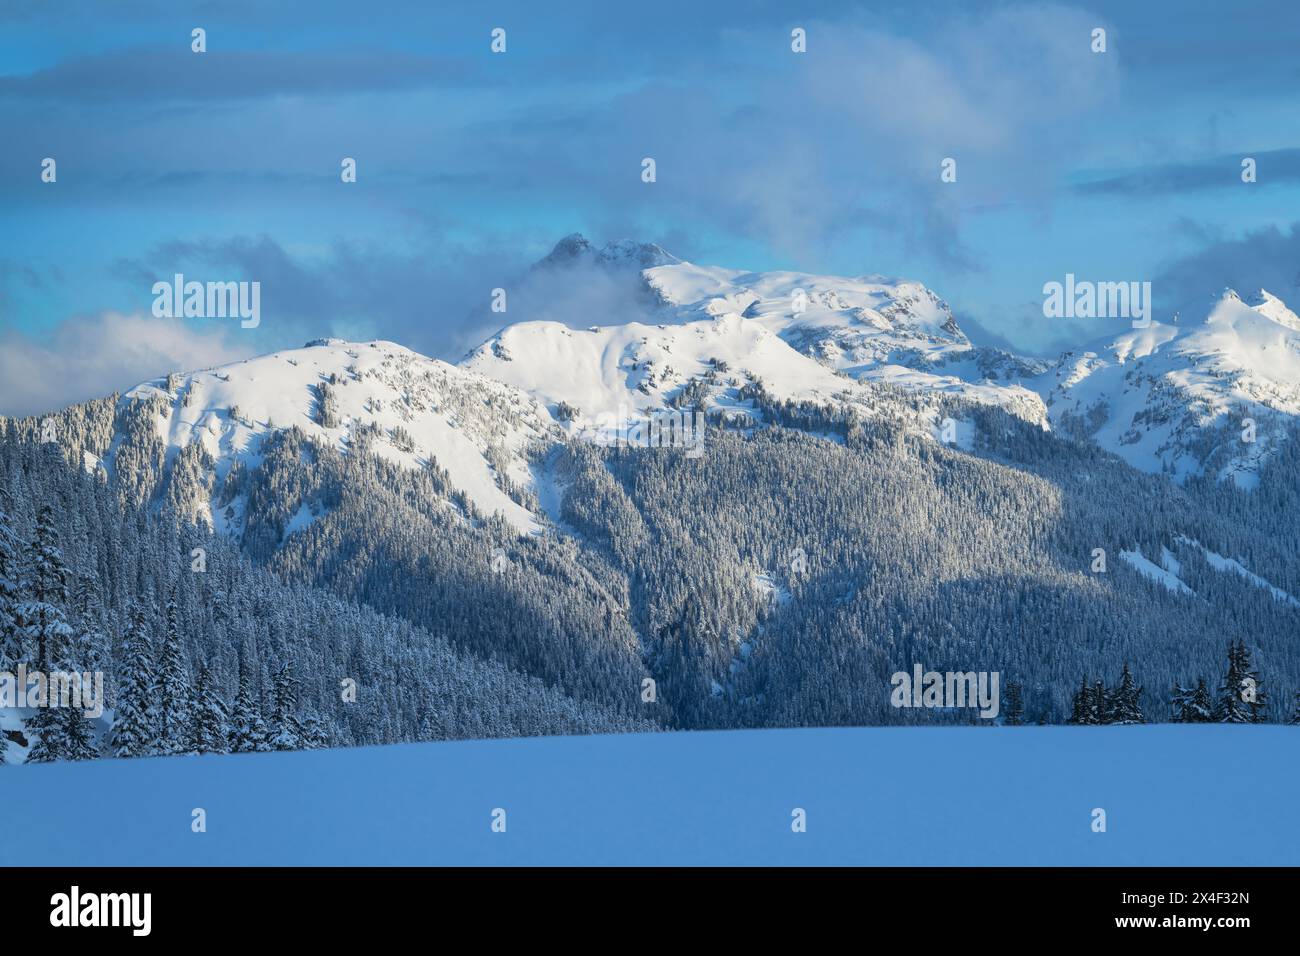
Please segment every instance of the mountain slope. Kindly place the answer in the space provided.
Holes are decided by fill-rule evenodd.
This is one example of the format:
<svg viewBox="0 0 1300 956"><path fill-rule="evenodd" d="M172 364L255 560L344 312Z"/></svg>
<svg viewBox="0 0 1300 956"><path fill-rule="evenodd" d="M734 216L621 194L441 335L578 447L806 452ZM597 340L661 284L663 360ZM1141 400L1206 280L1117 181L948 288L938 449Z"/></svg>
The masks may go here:
<svg viewBox="0 0 1300 956"><path fill-rule="evenodd" d="M1022 684L1027 713L1044 721L1064 720L1081 676L1110 678L1125 660L1151 690L1150 716L1168 716L1166 689L1193 676L1216 681L1224 635L1249 634L1276 695L1267 711L1275 720L1300 679L1294 634L1300 584L1295 537L1277 515L1297 514L1284 476L1294 472L1293 442L1262 464L1261 491L1250 496L1231 486L1141 473L1095 445L1045 430L1034 418L969 399L971 387L1004 397L1033 393L1006 378L1056 380L1006 354L973 349L934 299L918 297L905 317L882 300L871 307L874 332L826 298L807 327L810 310L765 314L790 283L722 277L771 293L710 315L704 298L667 286L664 275L702 286L716 273L619 246L600 266L642 285L664 323L628 322L593 331L530 322L503 331L476 356L513 372L514 385L384 344L330 342L138 387L124 398L66 410L56 436L69 459L100 455L111 486L125 501L201 520L237 539L244 553L282 577L440 635L474 658L496 660L572 698L632 718L645 709L639 692L647 676L659 687L656 706L644 712L668 727L889 723L941 718L899 712L889 704L889 674L917 662L992 670ZM583 440L565 440L562 401L602 413L635 395L640 408L702 402L771 427L713 430L707 454L596 448ZM1193 356L1255 335L1262 348L1291 333L1286 314L1229 303L1196 333L1155 326L1114 337L1097 365L1062 383L1055 405L1069 392L1169 360L1169 373L1196 367ZM844 369L791 343L865 337ZM957 449L912 426L938 411L962 417ZM905 370L930 384L908 389L868 376ZM1059 409L1056 433L1079 425ZM38 441L40 421L16 429Z"/></svg>
<svg viewBox="0 0 1300 956"><path fill-rule="evenodd" d="M1180 478L1207 472L1252 488L1261 465L1300 410L1300 319L1277 298L1262 290L1247 302L1227 289L1202 320L1188 324L1153 323L1146 329L1129 329L1062 358L1053 375L1042 376L1040 388L1055 426L1094 441L1145 471L1166 471Z"/></svg>
<svg viewBox="0 0 1300 956"><path fill-rule="evenodd" d="M637 315L582 315L573 322L523 322L507 327L474 350L460 363L463 367L517 387L556 410L561 402L576 409L580 425L686 401L731 417L757 418L744 386L759 384L773 399L822 404L851 403L869 417L882 406L878 386L900 387L924 395L954 396L1002 407L1029 421L1046 422L1046 411L1038 395L1011 379L1016 375L1040 373L1046 366L974 346L958 326L946 303L920 283L875 277L845 278L788 272L755 273L686 263L656 246L622 242L598 250L579 235L566 238L535 268L573 275L575 283L592 268L614 273L647 304Z"/></svg>
<svg viewBox="0 0 1300 956"><path fill-rule="evenodd" d="M183 449L203 449L211 472L213 490L220 489L234 469L258 467L263 441L272 433L292 426L341 450L363 443L381 457L407 467L436 467L485 514L500 513L521 532L535 529L537 520L509 489L531 483L526 456L532 443L543 440L555 428L546 410L519 391L389 342L354 343L326 340L238 363L145 383L128 391L119 404L119 410L138 402L157 414L150 421L170 465ZM192 514L220 530L239 533L242 523L242 500L237 493L223 502L212 493L190 503ZM122 451L132 435L119 432L102 463L109 472L130 467L135 457Z"/></svg>
<svg viewBox="0 0 1300 956"><path fill-rule="evenodd" d="M700 408L743 423L763 417L753 397L759 389L771 400L850 408L859 418L904 417L919 434L932 430L939 399L951 398L1003 408L1017 417L1095 444L1142 470L1180 478L1206 473L1252 487L1262 464L1300 410L1300 318L1278 298L1262 290L1245 303L1230 289L1197 321L1126 329L1048 362L972 344L940 297L920 283L872 276L840 277L790 272L759 273L688 263L654 245L620 241L598 249L581 236L569 236L534 269L579 285L592 280L624 284L617 313L582 311L563 321L525 321L507 327L469 353L462 367L517 387L558 413L562 406L575 434L598 434L666 405ZM910 409L888 399L900 389L912 397Z"/></svg>

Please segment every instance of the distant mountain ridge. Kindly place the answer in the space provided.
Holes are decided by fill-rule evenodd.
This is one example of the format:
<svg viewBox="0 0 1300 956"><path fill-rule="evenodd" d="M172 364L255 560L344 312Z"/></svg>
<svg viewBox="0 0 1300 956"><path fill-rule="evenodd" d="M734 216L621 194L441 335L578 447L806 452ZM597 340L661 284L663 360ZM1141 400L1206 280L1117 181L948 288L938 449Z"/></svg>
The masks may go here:
<svg viewBox="0 0 1300 956"><path fill-rule="evenodd" d="M1294 639L1300 610L1294 472L1300 459L1295 388L1296 316L1276 297L1222 295L1202 321L1127 327L1053 363L973 344L941 297L913 280L758 273L695 265L641 243L596 246L573 236L535 267L556 291L597 274L614 288L613 308L509 325L454 366L391 343L327 340L211 369L170 375L48 417L2 422L18 470L57 451L107 478L95 492L166 523L208 525L280 579L424 628L473 658L498 662L600 712L682 728L890 723L937 719L891 709L888 675L915 665L998 671L1021 687L1031 719L1067 720L1082 679L1112 681L1126 662L1149 691L1150 719L1168 719L1168 688L1215 675L1226 636L1248 636L1276 693L1267 710L1276 720L1300 682ZM705 450L605 448L600 423L702 408L709 417ZM659 708L643 707L645 678L656 680ZM415 708L392 739L426 722Z"/></svg>
<svg viewBox="0 0 1300 956"><path fill-rule="evenodd" d="M1251 488L1262 465L1300 413L1300 316L1263 289L1246 301L1227 289L1200 321L1154 322L1146 329L1125 328L1050 362L973 344L941 297L919 282L870 275L850 278L789 272L752 272L688 263L655 244L621 241L598 247L576 233L561 240L533 269L579 279L592 267L628 285L645 307L635 315L581 315L572 322L526 321L504 327L454 365L420 355L396 343L327 339L221 367L169 376L131 388L119 401L120 409L144 400L158 412L147 429L124 434L121 413L103 454L87 454L88 467L133 471L155 457L169 472L180 454L206 456L208 476L184 500L195 516L220 531L241 532L244 501L236 486L241 472L256 465L266 436L293 426L344 451L358 443L407 468L437 467L480 513L501 515L519 532L535 531L556 515L553 488L536 466L535 455L565 438L597 435L594 423L631 419L668 407L700 407L715 421L746 428L763 423L770 402L804 403L864 421L898 419L914 434L941 439L944 403L952 400L1000 408L1027 422L1112 452L1140 470L1184 478L1204 473ZM159 479L142 483L141 498Z"/></svg>
<svg viewBox="0 0 1300 956"><path fill-rule="evenodd" d="M1099 445L1144 471L1169 473L1181 478L1207 471L1249 486L1276 439L1300 412L1300 319L1281 299L1261 289L1247 303L1229 289L1197 320L1122 329L1050 362L972 343L943 299L920 282L871 276L849 278L790 272L757 273L689 263L654 245L623 241L597 248L578 234L563 238L535 269L562 269L581 262L620 270L645 290L656 308L627 322L616 316L580 316L573 323L523 322L508 326L472 351L460 365L521 389L554 410L562 402L590 418L623 410L635 413L669 404L685 395L724 416L754 416L744 386L757 382L777 400L855 405L868 417L881 409L877 386L995 405L1032 422ZM1247 419L1254 421L1256 441L1231 447L1231 433L1243 431Z"/></svg>
<svg viewBox="0 0 1300 956"><path fill-rule="evenodd" d="M581 279L584 267L600 270L627 284L645 306L636 315L580 315L571 322L526 321L506 326L453 366L390 342L351 343L333 338L212 369L178 373L127 390L103 453L87 453L87 467L135 472L154 459L170 472L181 454L207 457L185 506L216 530L241 532L244 501L236 486L241 472L258 465L261 445L270 434L292 426L343 451L359 443L406 468L437 467L481 514L501 514L518 532L536 531L555 515L554 488L536 466L536 455L566 438L597 435L593 423L630 419L667 407L700 407L712 420L746 428L763 423L770 402L805 403L863 421L898 419L914 434L940 439L948 400L996 407L1034 425L1112 452L1140 470L1184 478L1204 473L1252 487L1260 468L1300 413L1300 316L1263 289L1246 301L1227 289L1200 321L1156 322L1143 329L1125 328L1050 362L972 343L941 296L919 282L870 275L850 278L789 272L748 272L687 262L652 243L621 241L598 247L577 233L561 240L533 269ZM124 433L122 411L136 402L149 402L157 414L146 428ZM136 498L144 499L160 478L143 478Z"/></svg>

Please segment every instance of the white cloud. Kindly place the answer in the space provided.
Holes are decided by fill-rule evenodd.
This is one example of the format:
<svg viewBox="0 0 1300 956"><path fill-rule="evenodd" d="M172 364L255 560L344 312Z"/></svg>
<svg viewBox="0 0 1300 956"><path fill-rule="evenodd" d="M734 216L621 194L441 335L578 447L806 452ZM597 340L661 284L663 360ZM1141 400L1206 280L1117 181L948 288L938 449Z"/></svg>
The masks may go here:
<svg viewBox="0 0 1300 956"><path fill-rule="evenodd" d="M251 338L246 345L239 341L238 331L194 320L161 319L108 312L94 316L69 319L58 326L48 341L40 341L15 331L0 337L0 414L19 416L37 414L62 408L69 404L105 396L170 372L204 368L248 357L256 352Z"/></svg>

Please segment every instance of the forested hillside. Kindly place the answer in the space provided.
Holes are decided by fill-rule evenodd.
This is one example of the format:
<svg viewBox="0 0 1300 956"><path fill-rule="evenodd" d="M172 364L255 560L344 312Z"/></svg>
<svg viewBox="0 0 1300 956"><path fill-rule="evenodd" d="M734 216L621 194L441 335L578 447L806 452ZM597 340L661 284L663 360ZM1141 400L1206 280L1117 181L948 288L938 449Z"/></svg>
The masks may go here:
<svg viewBox="0 0 1300 956"><path fill-rule="evenodd" d="M647 729L650 724L571 698L499 663L459 651L448 642L445 622L424 628L302 584L284 583L242 554L236 543L176 520L171 510L124 507L103 478L68 466L59 445L22 441L11 423L0 447L0 671L13 672L21 662L30 670L104 671L108 709L98 722L55 710L0 708L0 748L9 758L48 759L276 749L433 739Z"/></svg>
<svg viewBox="0 0 1300 956"><path fill-rule="evenodd" d="M1225 486L1180 487L1137 471L1090 446L1063 441L995 408L954 404L947 410L973 427L977 454L964 453L884 425L848 429L843 444L780 427L746 436L717 431L697 461L669 451L575 449L569 456L576 473L564 515L632 581L633 619L654 670L687 723L759 725L871 724L960 718L893 709L885 692L891 674L921 662L936 670L990 670L1022 686L1027 720L1062 723L1071 716L1073 694L1085 674L1116 681L1126 660L1143 686L1146 719L1171 720L1170 687L1202 677L1218 692L1228 639L1244 638L1272 696L1270 719L1283 719L1300 684L1300 608L1296 536L1278 533L1274 502ZM1182 591L1145 576L1125 555L1177 565ZM1220 555L1241 555L1272 587L1211 563ZM1105 571L1094 571L1096 548L1105 551ZM1279 484L1289 462L1277 461Z"/></svg>
<svg viewBox="0 0 1300 956"><path fill-rule="evenodd" d="M1 450L0 665L106 671L110 710L98 724L6 710L10 760L282 748L461 737L669 728L979 722L973 711L891 707L890 675L913 668L1001 673L1002 722L1099 723L1182 720L1279 721L1293 719L1300 682L1300 507L1295 440L1282 442L1250 492L1206 477L1179 484L988 404L882 389L873 418L856 409L776 400L757 382L745 391L753 416L709 429L702 456L671 448L603 447L572 438L534 451L534 532L480 511L431 454L418 468L375 453L383 429L356 427L345 446L290 426L265 431L253 454L222 471L198 441L169 454L157 434L173 405L154 396L73 407L56 417L57 442L41 442L41 421L7 421ZM202 517L238 501L241 522L215 535ZM952 420L956 443L936 442L917 422ZM1258 692L1248 707L1237 705L1241 680Z"/></svg>

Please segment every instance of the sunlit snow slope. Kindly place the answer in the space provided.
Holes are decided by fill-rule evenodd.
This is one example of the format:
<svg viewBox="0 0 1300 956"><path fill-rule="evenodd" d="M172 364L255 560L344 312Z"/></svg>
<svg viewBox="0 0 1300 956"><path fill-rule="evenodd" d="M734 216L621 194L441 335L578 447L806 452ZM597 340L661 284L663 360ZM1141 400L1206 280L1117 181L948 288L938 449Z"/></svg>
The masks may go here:
<svg viewBox="0 0 1300 956"><path fill-rule="evenodd" d="M942 300L920 283L876 277L845 278L789 272L756 273L685 263L656 246L617 242L598 250L578 235L563 240L538 268L573 272L579 282L581 266L605 268L640 286L649 305L630 321L627 315L575 315L572 321L523 322L507 327L469 354L461 365L525 390L554 409L562 401L589 418L664 406L692 383L707 388L706 407L745 415L748 410L738 391L756 381L774 398L799 401L860 403L869 411L877 384L950 394L999 405L1031 421L1045 421L1046 412L1040 397L1015 379L1040 372L1047 366L972 345Z"/></svg>
<svg viewBox="0 0 1300 956"><path fill-rule="evenodd" d="M166 406L156 425L170 455L197 441L215 458L218 483L236 460L256 466L261 442L270 431L296 426L311 437L328 441L345 450L357 427L376 426L380 437L372 446L376 452L398 463L418 468L431 461L449 472L453 486L465 491L484 514L501 513L522 531L534 526L533 516L501 490L491 460L503 466L508 478L526 487L532 480L524 457L529 444L554 429L547 411L518 390L440 361L429 359L392 342L351 343L328 339L304 347L143 384L129 391L122 401L152 397ZM227 511L210 505L207 516L218 529L240 515L237 503ZM323 385L331 397L332 415L322 415ZM111 470L117 442L103 463Z"/></svg>
<svg viewBox="0 0 1300 956"><path fill-rule="evenodd" d="M1281 300L1262 290L1247 301L1227 289L1202 319L1154 324L1144 329L1127 329L1078 352L1068 353L1040 386L1054 425L1076 429L1141 469L1183 476L1208 468L1245 486L1251 486L1259 463L1300 410L1300 320Z"/></svg>

